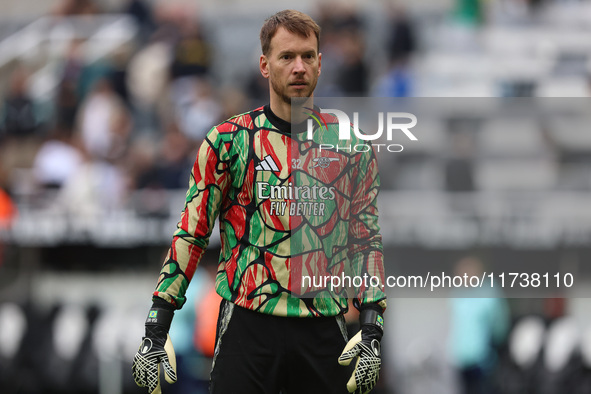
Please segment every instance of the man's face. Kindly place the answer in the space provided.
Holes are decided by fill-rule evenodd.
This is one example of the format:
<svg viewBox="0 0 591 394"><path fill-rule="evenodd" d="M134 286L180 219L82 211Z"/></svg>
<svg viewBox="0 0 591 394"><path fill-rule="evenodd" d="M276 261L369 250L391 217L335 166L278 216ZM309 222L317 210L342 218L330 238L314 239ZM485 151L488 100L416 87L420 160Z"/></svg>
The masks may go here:
<svg viewBox="0 0 591 394"><path fill-rule="evenodd" d="M321 69L321 55L317 50L318 45L316 37L312 32L307 38L291 33L282 27L279 28L271 40L269 54L261 56L260 65L261 72L264 77L269 79L271 86L271 95L275 95L285 103L290 104L290 97L312 97Z"/></svg>

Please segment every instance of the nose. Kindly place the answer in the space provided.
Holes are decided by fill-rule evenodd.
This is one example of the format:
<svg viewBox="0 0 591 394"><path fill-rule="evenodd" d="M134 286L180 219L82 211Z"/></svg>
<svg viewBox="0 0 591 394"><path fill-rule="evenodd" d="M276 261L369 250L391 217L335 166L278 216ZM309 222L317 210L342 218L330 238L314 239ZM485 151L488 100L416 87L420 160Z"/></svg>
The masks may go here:
<svg viewBox="0 0 591 394"><path fill-rule="evenodd" d="M297 56L295 59L293 69L293 73L300 74L305 72L304 62L301 56Z"/></svg>

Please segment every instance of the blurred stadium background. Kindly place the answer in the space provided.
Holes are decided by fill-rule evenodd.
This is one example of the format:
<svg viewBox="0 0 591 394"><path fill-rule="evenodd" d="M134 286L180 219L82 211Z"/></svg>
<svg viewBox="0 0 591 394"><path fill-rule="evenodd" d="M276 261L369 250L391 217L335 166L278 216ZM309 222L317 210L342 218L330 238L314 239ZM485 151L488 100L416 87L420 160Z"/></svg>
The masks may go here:
<svg viewBox="0 0 591 394"><path fill-rule="evenodd" d="M573 273L577 284L572 289L535 298L453 298L391 292L387 317L382 378L374 393L462 393L461 386L483 384L494 393L591 393L591 326L588 258L591 244L591 138L585 108L591 108L591 1L577 0L264 1L0 0L0 363L0 393L141 393L131 380L131 361L143 332L143 322L158 271L182 206L188 174L200 141L211 126L228 117L267 102L267 85L258 72L258 32L264 18L285 7L309 12L322 25L323 70L317 96L431 97L435 106L452 98L554 97L564 113L556 118L485 119L476 112L449 113L433 120L418 146L382 163L381 225L384 233L388 275L428 270L477 269L534 272L542 269ZM214 232L210 249L190 289L191 301L175 319L173 338L180 362L181 381L164 392L205 392L211 350L206 343L217 308L210 282L220 240ZM579 108L574 123L568 115L569 108Z"/></svg>

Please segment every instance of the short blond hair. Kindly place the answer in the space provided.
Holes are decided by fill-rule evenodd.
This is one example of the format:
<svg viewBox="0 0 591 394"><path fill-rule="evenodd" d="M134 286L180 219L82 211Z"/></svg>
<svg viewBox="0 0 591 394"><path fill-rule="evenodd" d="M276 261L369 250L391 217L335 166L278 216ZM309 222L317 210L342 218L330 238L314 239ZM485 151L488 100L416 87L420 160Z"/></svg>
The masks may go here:
<svg viewBox="0 0 591 394"><path fill-rule="evenodd" d="M312 33L316 36L319 50L319 46L320 26L308 15L296 10L283 10L266 19L260 31L260 37L262 52L265 56L269 53L271 45L271 40L277 31L279 27L283 27L288 31L303 37L307 37Z"/></svg>

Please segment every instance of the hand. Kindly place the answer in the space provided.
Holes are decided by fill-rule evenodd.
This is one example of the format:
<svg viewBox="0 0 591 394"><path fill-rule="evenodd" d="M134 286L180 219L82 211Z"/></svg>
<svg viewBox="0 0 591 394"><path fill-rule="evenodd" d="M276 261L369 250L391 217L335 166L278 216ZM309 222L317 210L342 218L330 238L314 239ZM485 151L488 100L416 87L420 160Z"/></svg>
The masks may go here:
<svg viewBox="0 0 591 394"><path fill-rule="evenodd" d="M173 312L170 307L166 306L160 302L155 301L153 306L148 315L145 326L146 330L142 342L138 351L134 357L132 368L133 376L137 385L141 387L148 387L148 394L161 394L160 379L160 363L164 369L166 381L171 384L177 381L176 366L176 360L174 350L168 333L173 317Z"/></svg>
<svg viewBox="0 0 591 394"><path fill-rule="evenodd" d="M174 349L167 333L165 338L149 337L144 337L139 349L134 358L132 369L135 382L139 387L147 387L150 394L161 394L159 364L162 364L165 374L165 378L167 382L172 384L177 381L176 368L176 361Z"/></svg>
<svg viewBox="0 0 591 394"><path fill-rule="evenodd" d="M362 324L361 329L346 345L342 353L339 358L339 364L346 366L350 364L353 359L357 358L354 371L347 383L347 388L350 393L361 394L369 393L373 388L377 382L381 365L381 350L380 343L383 333L383 316L374 310L362 310L360 319Z"/></svg>

